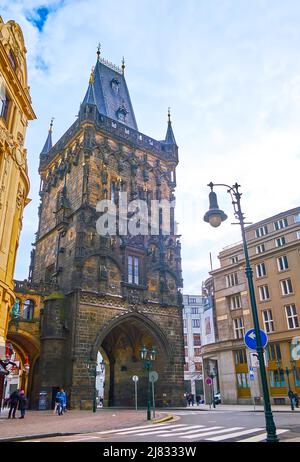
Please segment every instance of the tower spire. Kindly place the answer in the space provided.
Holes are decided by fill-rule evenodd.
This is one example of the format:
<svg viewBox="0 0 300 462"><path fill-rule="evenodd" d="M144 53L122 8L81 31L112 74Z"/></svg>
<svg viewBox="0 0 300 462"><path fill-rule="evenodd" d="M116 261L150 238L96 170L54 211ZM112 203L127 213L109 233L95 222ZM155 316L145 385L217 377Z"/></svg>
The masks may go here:
<svg viewBox="0 0 300 462"><path fill-rule="evenodd" d="M166 134L165 143L171 144L175 144L176 146L176 141L174 135L171 122L170 107L168 107L168 123L167 132Z"/></svg>
<svg viewBox="0 0 300 462"><path fill-rule="evenodd" d="M99 41L97 49L97 61L99 61L101 52L101 44Z"/></svg>
<svg viewBox="0 0 300 462"><path fill-rule="evenodd" d="M50 123L50 125L47 138L43 148L40 154L40 155L44 155L48 154L48 153L52 147L52 137L53 125L54 117L52 117Z"/></svg>

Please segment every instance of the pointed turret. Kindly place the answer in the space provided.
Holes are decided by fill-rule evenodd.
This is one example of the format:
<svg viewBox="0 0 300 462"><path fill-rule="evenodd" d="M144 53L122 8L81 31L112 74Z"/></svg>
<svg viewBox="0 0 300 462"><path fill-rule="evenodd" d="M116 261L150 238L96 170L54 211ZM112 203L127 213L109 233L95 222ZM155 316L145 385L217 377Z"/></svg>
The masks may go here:
<svg viewBox="0 0 300 462"><path fill-rule="evenodd" d="M99 43L97 50L97 60L89 86L82 104L96 104L99 113L124 124L129 127L138 130L132 105L124 74L125 64L124 57L123 59L121 68L114 65L101 57L101 48Z"/></svg>
<svg viewBox="0 0 300 462"><path fill-rule="evenodd" d="M40 154L40 156L48 154L48 153L52 147L52 130L54 118L52 118L50 124L50 126L47 138L43 148Z"/></svg>
<svg viewBox="0 0 300 462"><path fill-rule="evenodd" d="M171 123L170 114L170 108L168 108L168 126L166 135L165 139L165 143L169 144L173 144L176 145L176 141L174 135Z"/></svg>
<svg viewBox="0 0 300 462"><path fill-rule="evenodd" d="M92 68L90 76L89 85L85 96L82 104L89 104L96 105L95 91L94 88L94 68Z"/></svg>

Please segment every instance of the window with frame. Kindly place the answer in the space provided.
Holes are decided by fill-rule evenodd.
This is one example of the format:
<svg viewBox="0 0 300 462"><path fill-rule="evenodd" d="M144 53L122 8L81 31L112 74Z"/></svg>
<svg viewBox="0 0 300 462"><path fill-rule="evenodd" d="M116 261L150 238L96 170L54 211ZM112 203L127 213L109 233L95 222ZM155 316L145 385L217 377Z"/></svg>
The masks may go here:
<svg viewBox="0 0 300 462"><path fill-rule="evenodd" d="M278 220L275 222L274 223L274 230L278 231L279 230L287 227L288 226L288 222L287 218L283 218L283 219Z"/></svg>
<svg viewBox="0 0 300 462"><path fill-rule="evenodd" d="M233 319L234 335L235 339L242 339L244 336L244 322L242 316L241 318L237 318Z"/></svg>
<svg viewBox="0 0 300 462"><path fill-rule="evenodd" d="M256 247L256 254L260 254L264 252L265 252L265 244L261 244L257 246Z"/></svg>
<svg viewBox="0 0 300 462"><path fill-rule="evenodd" d="M189 304L195 304L196 302L196 298L189 298Z"/></svg>
<svg viewBox="0 0 300 462"><path fill-rule="evenodd" d="M35 305L33 300L29 299L25 301L23 307L23 317L22 315L23 320L33 320L34 316L34 309Z"/></svg>
<svg viewBox="0 0 300 462"><path fill-rule="evenodd" d="M283 236L280 237L275 239L275 243L276 247L280 247L284 245L285 245L286 241L285 242L285 237Z"/></svg>
<svg viewBox="0 0 300 462"><path fill-rule="evenodd" d="M185 363L184 366L184 371L189 371L189 367L188 363Z"/></svg>
<svg viewBox="0 0 300 462"><path fill-rule="evenodd" d="M274 326L274 322L271 308L266 310L262 311L264 325L267 333L274 332L275 330Z"/></svg>
<svg viewBox="0 0 300 462"><path fill-rule="evenodd" d="M238 349L240 350L235 350L235 363L236 365L243 364L247 364L247 357L246 350L244 349Z"/></svg>
<svg viewBox="0 0 300 462"><path fill-rule="evenodd" d="M200 326L200 319L192 319L192 327L195 328L199 328Z"/></svg>
<svg viewBox="0 0 300 462"><path fill-rule="evenodd" d="M8 119L8 115L10 102L10 98L8 96L5 92L2 93L4 94L0 96L0 117L4 118L5 121L9 120Z"/></svg>
<svg viewBox="0 0 300 462"><path fill-rule="evenodd" d="M283 271L289 269L288 260L287 256L284 255L277 258L277 263L278 271Z"/></svg>
<svg viewBox="0 0 300 462"><path fill-rule="evenodd" d="M268 361L281 361L282 358L281 354L281 350L280 343L276 342L273 342L268 344L266 350L266 354Z"/></svg>
<svg viewBox="0 0 300 462"><path fill-rule="evenodd" d="M191 314L199 314L199 308L197 307L192 307L191 310Z"/></svg>
<svg viewBox="0 0 300 462"><path fill-rule="evenodd" d="M187 335L184 335L184 344L186 347L187 343Z"/></svg>
<svg viewBox="0 0 300 462"><path fill-rule="evenodd" d="M265 286L259 286L259 293L260 301L264 301L269 299L270 297L268 285L263 285Z"/></svg>
<svg viewBox="0 0 300 462"><path fill-rule="evenodd" d="M247 373L238 373L236 374L237 380L237 387L242 389L249 388L248 378Z"/></svg>
<svg viewBox="0 0 300 462"><path fill-rule="evenodd" d="M202 363L200 362L196 362L194 363L195 365L195 371L201 372L202 370Z"/></svg>
<svg viewBox="0 0 300 462"><path fill-rule="evenodd" d="M183 326L185 330L187 327L187 321L185 318L183 321Z"/></svg>
<svg viewBox="0 0 300 462"><path fill-rule="evenodd" d="M289 329L294 329L299 327L299 324L297 312L295 304L290 304L285 306L286 315L287 319L287 324Z"/></svg>
<svg viewBox="0 0 300 462"><path fill-rule="evenodd" d="M231 287L237 285L238 285L238 276L236 272L234 273L233 273L226 275L226 283L227 287Z"/></svg>
<svg viewBox="0 0 300 462"><path fill-rule="evenodd" d="M128 256L128 281L130 284L134 284L138 285L139 283L139 257L135 256Z"/></svg>
<svg viewBox="0 0 300 462"><path fill-rule="evenodd" d="M270 386L273 387L285 387L286 385L285 377L284 375L284 371L282 370L271 370L269 371L270 381Z"/></svg>
<svg viewBox="0 0 300 462"><path fill-rule="evenodd" d="M185 355L185 357L188 357L188 347L186 347L188 346L184 347Z"/></svg>
<svg viewBox="0 0 300 462"><path fill-rule="evenodd" d="M231 310L233 310L238 309L242 307L241 296L240 294L236 294L229 297L229 306Z"/></svg>
<svg viewBox="0 0 300 462"><path fill-rule="evenodd" d="M280 281L281 285L282 296L283 295L289 295L293 293L293 288L292 283L290 278Z"/></svg>
<svg viewBox="0 0 300 462"><path fill-rule="evenodd" d="M201 336L197 334L196 334L194 335L193 336L193 342L194 346L201 346Z"/></svg>
<svg viewBox="0 0 300 462"><path fill-rule="evenodd" d="M297 239L300 239L300 230L296 232Z"/></svg>
<svg viewBox="0 0 300 462"><path fill-rule="evenodd" d="M300 213L299 213L295 215L294 216L294 223L300 223Z"/></svg>
<svg viewBox="0 0 300 462"><path fill-rule="evenodd" d="M299 367L295 367L293 371L294 372L294 376L295 386L300 387L300 369Z"/></svg>
<svg viewBox="0 0 300 462"><path fill-rule="evenodd" d="M238 262L238 256L234 256L230 258L231 264L239 263Z"/></svg>
<svg viewBox="0 0 300 462"><path fill-rule="evenodd" d="M266 271L266 267L264 262L261 263L257 265L256 266L256 274L257 278L265 277L267 275Z"/></svg>
<svg viewBox="0 0 300 462"><path fill-rule="evenodd" d="M261 227L260 227L255 230L255 234L257 238L264 236L268 234L268 229L266 225L265 225Z"/></svg>
<svg viewBox="0 0 300 462"><path fill-rule="evenodd" d="M194 348L194 356L201 356L201 349L199 348Z"/></svg>

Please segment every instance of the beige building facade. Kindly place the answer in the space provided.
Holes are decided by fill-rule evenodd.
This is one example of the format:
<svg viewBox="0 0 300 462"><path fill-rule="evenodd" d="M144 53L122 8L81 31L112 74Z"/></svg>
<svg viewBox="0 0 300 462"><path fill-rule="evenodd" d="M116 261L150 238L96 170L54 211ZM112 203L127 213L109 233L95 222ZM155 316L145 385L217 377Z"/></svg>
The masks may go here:
<svg viewBox="0 0 300 462"><path fill-rule="evenodd" d="M246 233L253 276L260 326L268 334L268 344L265 350L265 358L271 402L278 404L288 403L287 393L290 388L300 394L300 330L299 326L300 300L300 206L254 224L246 228ZM220 268L210 273L213 280L216 329L216 342L201 347L205 369L207 364L217 364L218 382L223 403L252 403L256 397L259 402L262 396L257 358L244 344L244 334L253 327L253 323L247 282L244 269L245 265L242 242L225 248L219 255Z"/></svg>
<svg viewBox="0 0 300 462"><path fill-rule="evenodd" d="M0 358L5 359L5 345L11 309L15 300L13 277L17 250L22 223L23 210L28 202L29 182L27 169L26 150L24 146L25 135L28 121L34 119L35 115L32 108L27 80L26 51L22 31L19 25L13 21L4 22L0 16Z"/></svg>

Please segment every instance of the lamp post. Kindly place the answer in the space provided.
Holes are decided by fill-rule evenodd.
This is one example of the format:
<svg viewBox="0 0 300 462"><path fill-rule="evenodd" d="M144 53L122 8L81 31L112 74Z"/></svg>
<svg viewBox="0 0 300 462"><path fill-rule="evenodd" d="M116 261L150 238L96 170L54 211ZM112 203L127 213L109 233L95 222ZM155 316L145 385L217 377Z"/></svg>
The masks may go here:
<svg viewBox="0 0 300 462"><path fill-rule="evenodd" d="M151 420L151 401L150 394L151 396L150 385L150 370L152 366L152 363L155 361L156 357L156 348L154 347L147 349L145 345L141 348L140 354L141 352L141 358L144 362L144 366L147 371L148 371L147 378L148 382L147 391L147 420Z"/></svg>
<svg viewBox="0 0 300 462"><path fill-rule="evenodd" d="M204 217L204 221L209 222L214 227L218 227L223 221L227 219L227 215L223 211L219 209L216 193L213 191L213 187L218 186L225 187L230 195L231 197L234 210L234 216L239 222L241 229L244 253L246 266L245 267L245 271L248 283L252 314L256 338L257 348L256 348L258 356L262 387L264 402L264 410L267 434L267 442L279 442L278 438L276 434L276 429L271 408L269 392L263 353L263 347L261 342L259 321L256 303L253 279L253 271L250 265L245 229L245 218L241 208L241 194L239 190L240 186L237 182L232 186L225 184L213 184L212 182L207 185L211 188L209 195L210 207Z"/></svg>

